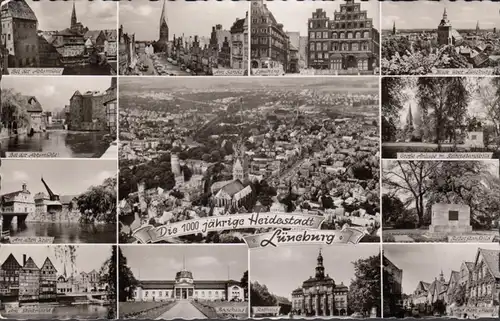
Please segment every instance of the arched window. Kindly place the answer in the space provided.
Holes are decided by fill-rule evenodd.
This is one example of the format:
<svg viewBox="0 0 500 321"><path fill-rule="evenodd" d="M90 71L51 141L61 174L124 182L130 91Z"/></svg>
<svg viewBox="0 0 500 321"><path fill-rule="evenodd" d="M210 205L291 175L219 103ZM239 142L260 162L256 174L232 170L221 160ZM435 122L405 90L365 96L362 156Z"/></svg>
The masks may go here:
<svg viewBox="0 0 500 321"><path fill-rule="evenodd" d="M338 35L340 35L340 39L344 39L345 38L345 34L342 32Z"/></svg>
<svg viewBox="0 0 500 321"><path fill-rule="evenodd" d="M350 39L354 38L353 37L353 36L352 32L348 32L347 34L347 38Z"/></svg>

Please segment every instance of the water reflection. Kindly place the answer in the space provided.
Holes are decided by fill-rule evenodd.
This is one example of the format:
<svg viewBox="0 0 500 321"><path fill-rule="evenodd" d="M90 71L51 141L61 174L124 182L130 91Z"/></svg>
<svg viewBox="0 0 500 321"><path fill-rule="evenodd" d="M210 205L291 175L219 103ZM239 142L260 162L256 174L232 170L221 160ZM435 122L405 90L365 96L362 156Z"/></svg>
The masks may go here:
<svg viewBox="0 0 500 321"><path fill-rule="evenodd" d="M61 305L53 307L55 308L50 315L44 314L8 314L2 313L2 316L9 319L69 319L73 318L84 319L107 319L109 307L93 305Z"/></svg>
<svg viewBox="0 0 500 321"><path fill-rule="evenodd" d="M58 157L71 158L97 158L102 156L111 143L111 138L108 138L107 132L71 132L63 130L53 130L42 133L35 133L33 136L23 135L0 140L0 155L5 158L5 152L44 152L57 153Z"/></svg>
<svg viewBox="0 0 500 321"><path fill-rule="evenodd" d="M116 224L100 224L96 225L92 224L86 224L75 222L27 222L21 225L12 224L10 231L10 236L15 237L32 237L36 236L41 237L54 237L54 243L116 243Z"/></svg>

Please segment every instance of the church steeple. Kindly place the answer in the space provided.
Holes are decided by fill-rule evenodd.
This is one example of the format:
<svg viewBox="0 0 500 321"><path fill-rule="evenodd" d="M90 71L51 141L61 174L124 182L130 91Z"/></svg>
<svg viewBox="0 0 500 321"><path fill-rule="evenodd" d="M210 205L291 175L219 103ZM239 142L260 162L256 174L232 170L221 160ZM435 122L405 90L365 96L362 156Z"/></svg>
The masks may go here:
<svg viewBox="0 0 500 321"><path fill-rule="evenodd" d="M75 1L73 1L73 5L71 19L71 23L70 28L72 29L76 27L78 21L77 20L75 4Z"/></svg>
<svg viewBox="0 0 500 321"><path fill-rule="evenodd" d="M444 9L443 16L443 20L447 20L447 12L445 7Z"/></svg>
<svg viewBox="0 0 500 321"><path fill-rule="evenodd" d="M476 34L479 34L480 30L479 21L477 21L476 30Z"/></svg>
<svg viewBox="0 0 500 321"><path fill-rule="evenodd" d="M166 0L164 0L163 3L162 8L159 25L159 42L167 43L169 39L169 30L167 21L166 8Z"/></svg>
<svg viewBox="0 0 500 321"><path fill-rule="evenodd" d="M323 279L325 276L324 272L323 259L321 249L319 250L319 254L317 258L317 265L315 269L316 272L315 275L317 279Z"/></svg>
<svg viewBox="0 0 500 321"><path fill-rule="evenodd" d="M395 20L393 23L393 27L392 34L395 35L396 33L396 29Z"/></svg>

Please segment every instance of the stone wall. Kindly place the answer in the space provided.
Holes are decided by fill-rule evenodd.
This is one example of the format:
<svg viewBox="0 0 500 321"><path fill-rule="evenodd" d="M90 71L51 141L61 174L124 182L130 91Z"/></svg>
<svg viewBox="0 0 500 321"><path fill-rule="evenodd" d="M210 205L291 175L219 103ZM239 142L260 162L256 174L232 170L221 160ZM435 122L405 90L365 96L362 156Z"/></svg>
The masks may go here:
<svg viewBox="0 0 500 321"><path fill-rule="evenodd" d="M441 232L446 233L456 233L471 232L472 228L470 224L470 207L466 205L457 204L437 203L432 206L432 210L431 225L428 230L432 233L437 233Z"/></svg>

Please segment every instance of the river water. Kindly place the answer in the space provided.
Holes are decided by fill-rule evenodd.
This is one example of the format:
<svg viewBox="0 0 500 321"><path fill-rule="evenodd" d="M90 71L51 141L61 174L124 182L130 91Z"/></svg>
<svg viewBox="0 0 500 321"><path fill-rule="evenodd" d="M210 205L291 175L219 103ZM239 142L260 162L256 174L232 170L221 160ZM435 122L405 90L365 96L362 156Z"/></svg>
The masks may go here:
<svg viewBox="0 0 500 321"><path fill-rule="evenodd" d="M32 237L36 236L41 237L54 237L54 243L65 243L69 244L74 243L116 243L116 224L100 224L96 225L92 224L86 224L75 222L26 222L25 226L21 227L14 223L12 225L10 231L10 237Z"/></svg>
<svg viewBox="0 0 500 321"><path fill-rule="evenodd" d="M94 305L62 305L58 306L55 306L54 309L50 315L44 314L8 314L2 313L2 317L9 319L76 319L107 319L107 316L109 307Z"/></svg>
<svg viewBox="0 0 500 321"><path fill-rule="evenodd" d="M69 158L98 158L102 156L110 145L111 141L104 136L109 133L103 132L71 132L63 130L51 130L43 133L36 133L32 136L24 135L4 139L0 139L0 153L1 157L5 157L5 152L32 152L55 153L60 157Z"/></svg>

